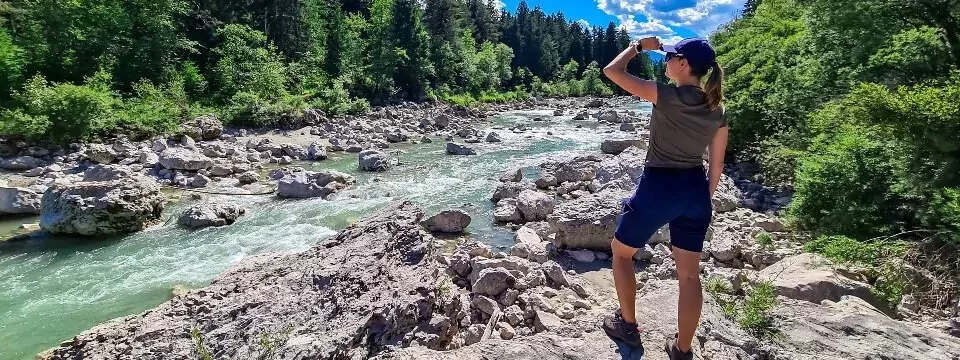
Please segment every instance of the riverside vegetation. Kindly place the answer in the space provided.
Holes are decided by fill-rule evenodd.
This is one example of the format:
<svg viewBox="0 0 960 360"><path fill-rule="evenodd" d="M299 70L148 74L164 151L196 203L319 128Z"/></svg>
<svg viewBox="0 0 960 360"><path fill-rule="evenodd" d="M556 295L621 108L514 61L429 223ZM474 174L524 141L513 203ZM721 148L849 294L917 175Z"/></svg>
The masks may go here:
<svg viewBox="0 0 960 360"><path fill-rule="evenodd" d="M116 318L63 341L40 358L236 359L297 358L467 359L471 358L602 359L632 356L595 330L598 320L616 306L609 269L609 242L620 206L642 172L650 109L627 98L555 98L615 94L598 69L630 42L615 25L592 29L521 2L515 11L502 13L486 0L413 0L203 2L114 0L90 4L53 0L0 2L0 169L0 213L40 214L40 231L0 245L0 255L31 257L44 232L102 237L154 228L170 231L167 186L293 199L244 201L238 196L195 196L177 221L184 248L200 233L233 252L238 233L268 229L299 240L296 246L218 257L220 276L204 272L196 290L176 289L172 299L140 314L110 312ZM960 198L958 150L960 83L959 7L951 2L750 0L740 16L711 36L727 73L727 112L732 132L729 164L714 200L715 217L700 261L708 298L695 349L707 359L957 358L960 354L959 254ZM658 344L673 333L677 281L666 228L638 253L638 307L646 343ZM642 55L629 68L643 78L660 78L663 66ZM294 215L275 225L264 222L277 205ZM123 267L118 286L150 272ZM316 213L336 224L317 233ZM32 344L12 352L18 357L39 347ZM20 286L24 272L5 272Z"/></svg>
<svg viewBox="0 0 960 360"><path fill-rule="evenodd" d="M755 160L760 166L756 178L769 185L781 184L795 191L787 215L793 225L815 239L806 249L820 252L835 260L866 267L879 279L884 297L895 303L906 293L917 294L919 302L937 307L945 307L960 290L960 131L960 30L960 4L949 1L895 1L881 0L831 1L749 0L741 17L723 26L711 37L726 73L727 111L731 126L731 148L738 158ZM905 264L933 274L936 281L920 281L900 271Z"/></svg>
<svg viewBox="0 0 960 360"><path fill-rule="evenodd" d="M294 124L305 108L319 109L331 115L362 112L369 106L401 100L444 100L463 105L526 99L530 94L552 96L613 95L613 91L599 69L629 44L629 36L612 23L605 27L585 27L559 14L547 14L522 2L515 11L501 14L492 1L430 0L423 6L412 0L217 1L196 4L180 0L142 1L112 0L88 5L69 1L0 1L0 107L0 135L8 138L65 143L121 134L138 137L175 132L180 122L210 112L234 126L270 127ZM656 73L650 59L642 55L630 67L646 79Z"/></svg>

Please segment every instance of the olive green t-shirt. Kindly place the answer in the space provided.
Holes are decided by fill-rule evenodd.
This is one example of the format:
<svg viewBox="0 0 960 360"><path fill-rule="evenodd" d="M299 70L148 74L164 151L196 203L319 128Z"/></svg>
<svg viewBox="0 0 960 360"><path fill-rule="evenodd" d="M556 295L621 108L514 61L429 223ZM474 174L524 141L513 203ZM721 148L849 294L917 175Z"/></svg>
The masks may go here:
<svg viewBox="0 0 960 360"><path fill-rule="evenodd" d="M652 109L648 149L645 166L651 167L690 168L702 165L704 152L718 129L727 125L723 107L711 111L705 100L705 93L701 88L693 86L679 86L657 83L657 102Z"/></svg>

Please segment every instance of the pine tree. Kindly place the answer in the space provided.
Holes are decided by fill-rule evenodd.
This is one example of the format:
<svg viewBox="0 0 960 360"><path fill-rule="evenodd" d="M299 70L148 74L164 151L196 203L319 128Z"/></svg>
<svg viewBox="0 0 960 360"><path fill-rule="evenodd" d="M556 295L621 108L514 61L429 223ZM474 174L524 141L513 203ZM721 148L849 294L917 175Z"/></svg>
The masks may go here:
<svg viewBox="0 0 960 360"><path fill-rule="evenodd" d="M500 41L500 34L497 14L498 10L495 6L494 1L484 0L467 0L466 4L469 17L475 42L478 46L485 42L496 42Z"/></svg>
<svg viewBox="0 0 960 360"><path fill-rule="evenodd" d="M423 15L417 0L395 0L393 8L391 29L396 55L399 61L393 75L394 81L400 90L404 99L420 100L424 97L428 88L427 78L433 75L433 68L429 58L429 38L423 23Z"/></svg>
<svg viewBox="0 0 960 360"><path fill-rule="evenodd" d="M753 15L761 4L762 0L746 0L742 14L745 17L749 17Z"/></svg>
<svg viewBox="0 0 960 360"><path fill-rule="evenodd" d="M392 91L394 83L393 75L396 70L397 55L393 49L392 29L394 0L373 0L370 8L371 18L371 39L369 52L371 61L370 72L370 87L367 96L377 101L384 101Z"/></svg>
<svg viewBox="0 0 960 360"><path fill-rule="evenodd" d="M466 17L465 10L459 0L428 0L426 4L425 17L426 28L430 35L431 53L430 57L435 69L435 75L432 80L434 89L445 85L451 87L457 85L455 80L458 74L463 74L463 66L466 60L464 56L467 50L460 37L463 31L463 23ZM472 52L476 50L472 48L468 50Z"/></svg>
<svg viewBox="0 0 960 360"><path fill-rule="evenodd" d="M603 34L602 53L601 51L603 57L599 63L604 66L613 60L622 50L617 35L616 25L611 21Z"/></svg>

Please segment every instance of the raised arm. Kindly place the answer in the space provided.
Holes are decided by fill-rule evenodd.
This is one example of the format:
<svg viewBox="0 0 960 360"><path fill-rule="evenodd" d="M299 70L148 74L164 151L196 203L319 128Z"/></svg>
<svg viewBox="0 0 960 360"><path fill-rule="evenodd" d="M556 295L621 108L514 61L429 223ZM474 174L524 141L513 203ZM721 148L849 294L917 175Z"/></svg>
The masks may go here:
<svg viewBox="0 0 960 360"><path fill-rule="evenodd" d="M629 93L633 95L656 104L657 100L657 83L654 81L641 79L633 75L629 74L626 70L627 65L638 53L638 43L644 50L651 50L659 48L659 41L655 38L646 38L622 51L613 61L604 68L604 74L613 82Z"/></svg>
<svg viewBox="0 0 960 360"><path fill-rule="evenodd" d="M715 134L708 148L709 158L709 182L710 196L712 198L718 186L720 178L722 174L724 163L725 152L727 145L729 131L727 126L722 126Z"/></svg>

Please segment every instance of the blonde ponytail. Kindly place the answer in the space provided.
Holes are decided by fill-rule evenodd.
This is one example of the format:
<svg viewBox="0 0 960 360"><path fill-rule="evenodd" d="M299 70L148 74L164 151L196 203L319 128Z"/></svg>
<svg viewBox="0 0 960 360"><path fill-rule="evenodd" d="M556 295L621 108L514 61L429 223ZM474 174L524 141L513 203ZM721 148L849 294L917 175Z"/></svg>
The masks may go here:
<svg viewBox="0 0 960 360"><path fill-rule="evenodd" d="M722 83L723 71L718 63L714 63L711 68L711 73L705 85L706 101L711 110L715 110L721 107L723 102L723 96Z"/></svg>

